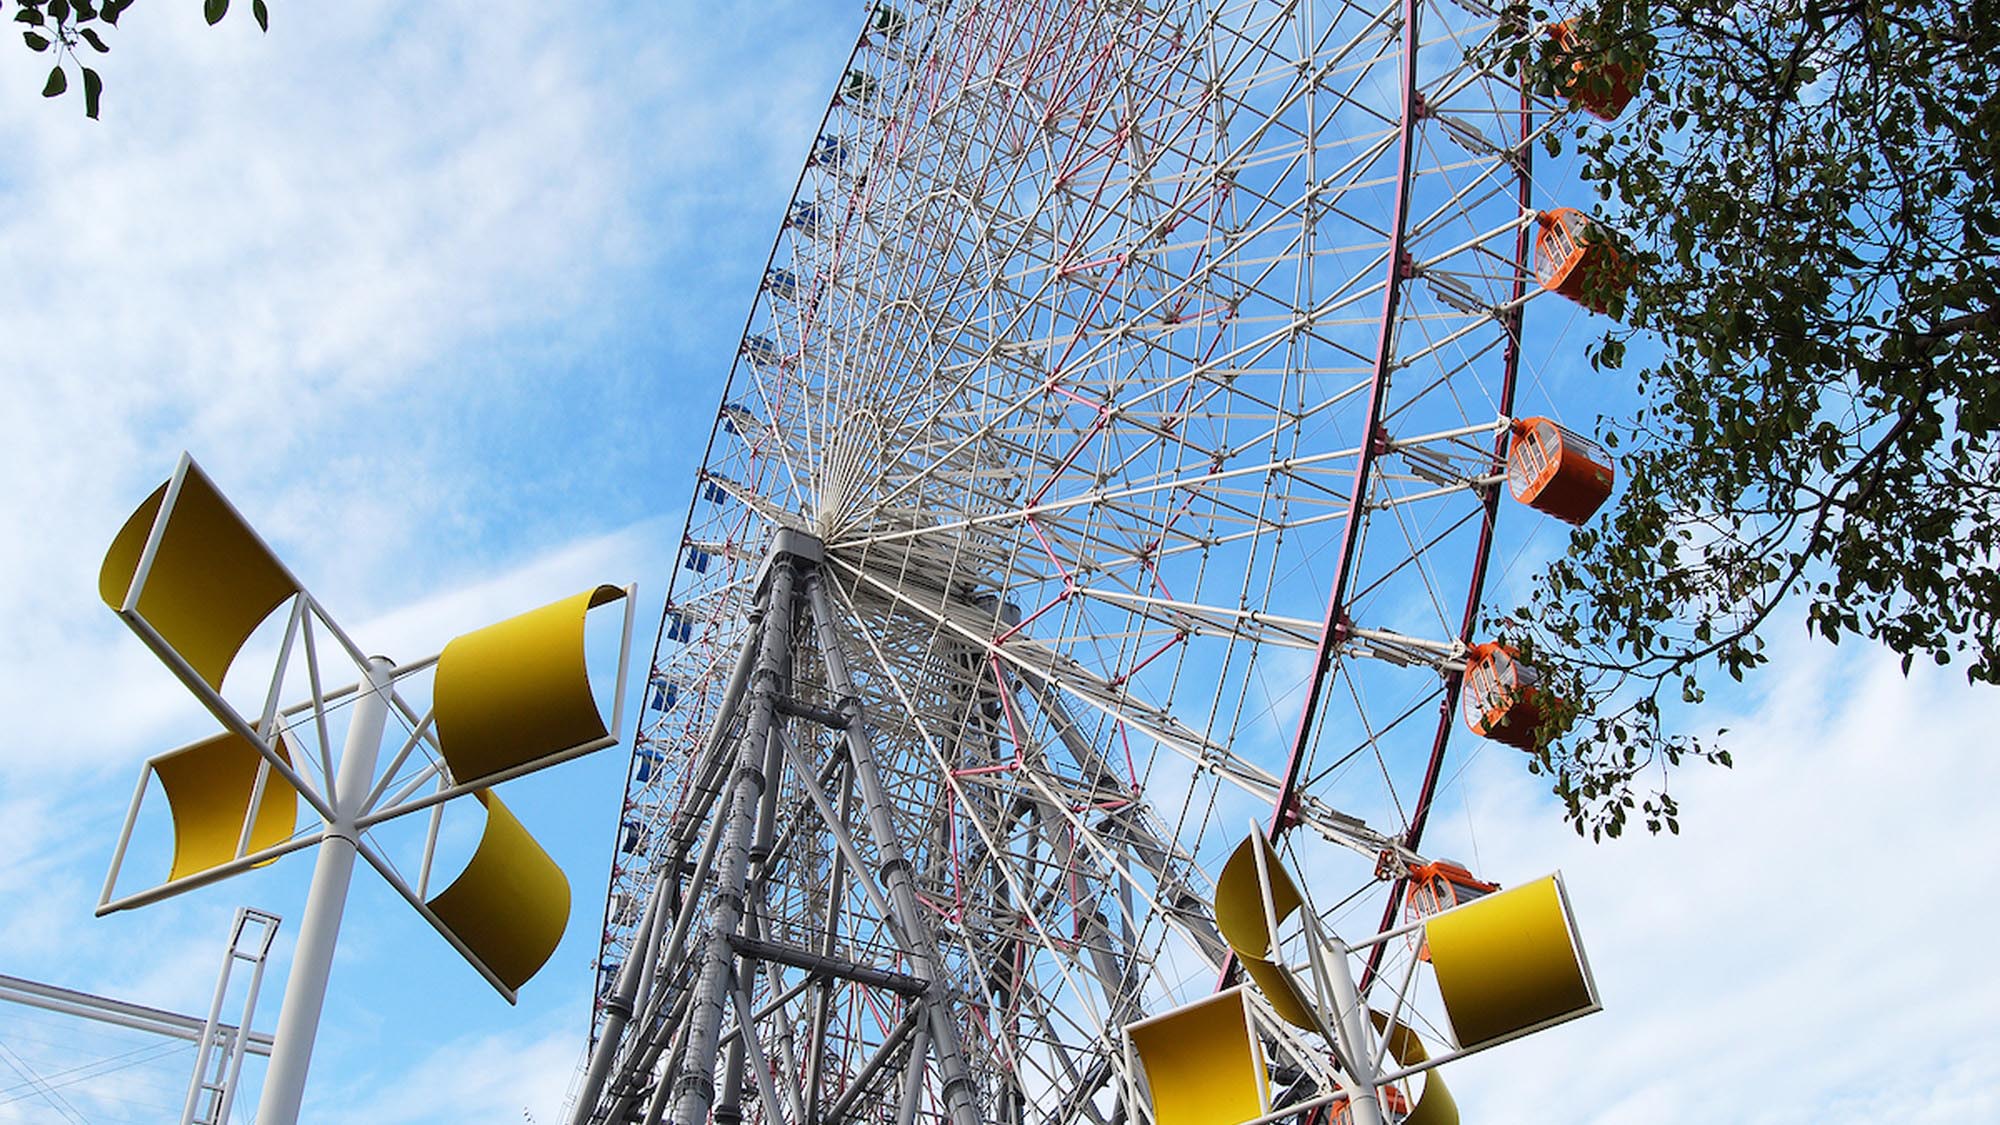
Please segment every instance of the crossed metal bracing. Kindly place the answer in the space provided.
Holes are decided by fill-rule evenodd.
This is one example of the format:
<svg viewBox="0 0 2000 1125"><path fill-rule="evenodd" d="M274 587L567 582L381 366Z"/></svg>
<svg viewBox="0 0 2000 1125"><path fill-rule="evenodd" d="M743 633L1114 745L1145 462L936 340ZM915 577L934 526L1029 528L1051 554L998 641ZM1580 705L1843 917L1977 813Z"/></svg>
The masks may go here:
<svg viewBox="0 0 2000 1125"><path fill-rule="evenodd" d="M729 1119L753 1101L764 1119L816 1120L869 1098L969 1125L1033 1107L1042 1117L1089 1072L1106 1084L1105 1043L1141 1003L1141 983L1169 928L1193 955L1217 965L1221 948L1202 912L1203 889L1185 882L1188 863L1116 768L1078 734L1058 703L1029 689L978 690L978 651L886 632L852 653L852 602L814 540L789 532L776 543L755 592L752 624L704 755L694 763L687 823L704 827L671 847L612 996L579 1113L600 1121ZM1033 707L1057 733L1025 762L1032 745L1009 736ZM904 649L894 671L884 671L883 645ZM906 674L927 661L933 676Z"/></svg>
<svg viewBox="0 0 2000 1125"><path fill-rule="evenodd" d="M814 601L790 643L774 815L789 873L839 865L843 830L854 850L842 888L765 876L742 933L809 949L837 934L843 962L923 977L952 1015L908 1021L927 996L868 984L738 949L732 963L748 1015L724 1006L731 1051L763 1052L770 1091L745 1076L744 1112L772 1122L953 1114L937 1019L956 1025L984 1119L1093 1120L1114 1115L1111 1034L1126 1017L1212 984L1223 959L1205 926L1200 864L1254 816L1300 865L1353 888L1332 910L1394 913L1437 784L1497 519L1500 458L1513 405L1535 209L1528 154L1556 116L1488 67L1529 28L1468 3L1159 3L900 4L895 20L871 14L802 177L750 322L696 488L639 733L607 911L597 1025L604 1029L616 981L646 948L646 903L685 874L715 828L759 648L769 633L770 544L793 534L813 543ZM687 1018L660 967L645 988L607 1088L659 1092ZM908 852L910 882L937 943L934 964L855 884L892 838ZM859 706L884 794L879 839L862 832L849 727L826 721ZM837 978L848 991L808 1018L796 1001ZM824 624L837 638L853 687L829 680Z"/></svg>

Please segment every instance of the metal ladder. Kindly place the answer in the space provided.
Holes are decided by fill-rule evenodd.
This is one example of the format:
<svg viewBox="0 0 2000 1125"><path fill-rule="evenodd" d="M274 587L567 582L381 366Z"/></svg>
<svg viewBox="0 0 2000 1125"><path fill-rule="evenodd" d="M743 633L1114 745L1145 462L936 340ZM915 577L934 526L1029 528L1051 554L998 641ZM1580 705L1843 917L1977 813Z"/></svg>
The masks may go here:
<svg viewBox="0 0 2000 1125"><path fill-rule="evenodd" d="M238 908L210 1007L197 1046L195 1067L180 1119L181 1125L227 1125L265 964L280 921L278 916L251 908ZM243 1003L243 1015L234 1028L221 1023L221 1014L238 961L249 962L251 975Z"/></svg>

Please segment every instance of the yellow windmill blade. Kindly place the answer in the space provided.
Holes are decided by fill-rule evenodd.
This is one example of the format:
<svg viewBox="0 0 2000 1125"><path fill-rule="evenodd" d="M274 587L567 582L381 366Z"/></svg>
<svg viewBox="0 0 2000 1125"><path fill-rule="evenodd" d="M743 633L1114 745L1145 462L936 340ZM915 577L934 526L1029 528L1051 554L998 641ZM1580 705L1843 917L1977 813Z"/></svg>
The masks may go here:
<svg viewBox="0 0 2000 1125"><path fill-rule="evenodd" d="M186 461L171 506L166 503L174 481L161 485L139 506L117 534L103 561L99 577L100 597L115 610L121 611L137 583L136 613L213 689L218 689L242 645L270 613L300 590L291 575L194 462ZM145 549L156 528L160 529L159 545L142 577L140 573Z"/></svg>
<svg viewBox="0 0 2000 1125"><path fill-rule="evenodd" d="M1154 1125L1236 1125L1270 1112L1269 1084L1261 1042L1255 1030L1242 985L1126 1026L1126 1035L1142 1066L1152 1103Z"/></svg>
<svg viewBox="0 0 2000 1125"><path fill-rule="evenodd" d="M1323 1026L1315 1018L1312 1003L1300 988L1289 970L1276 962L1248 956L1239 956L1240 963L1277 1015L1294 1026L1307 1030L1318 1030Z"/></svg>
<svg viewBox="0 0 2000 1125"><path fill-rule="evenodd" d="M1271 917L1281 924L1303 904L1303 896L1264 835L1254 831L1230 854L1215 882L1215 916L1219 932L1241 958L1268 959L1276 939L1267 920ZM1261 849L1271 886L1270 912L1267 916L1263 886L1258 873L1258 853Z"/></svg>
<svg viewBox="0 0 2000 1125"><path fill-rule="evenodd" d="M1442 1079L1439 1069L1433 1068L1424 1072L1424 1089L1401 1121L1401 1125L1458 1125L1460 1118L1456 1103ZM1371 1010L1370 1015L1377 1029L1385 1034L1389 1053L1403 1067L1414 1067L1429 1061L1429 1054L1417 1033L1400 1021L1391 1021L1385 1013Z"/></svg>
<svg viewBox="0 0 2000 1125"><path fill-rule="evenodd" d="M1312 1002L1299 987L1289 970L1271 956L1277 936L1271 931L1273 921L1280 925L1304 904L1303 895L1264 835L1253 830L1228 858L1216 880L1214 905L1217 928L1274 1011L1287 1022L1306 1030L1319 1030L1322 1024L1315 1018ZM1268 910L1258 862L1260 849L1270 888Z"/></svg>
<svg viewBox="0 0 2000 1125"><path fill-rule="evenodd" d="M165 791L173 826L174 850L168 882L216 868L237 858L246 818L251 828L242 855L252 854L290 838L296 828L298 796L286 780L271 770L254 745L233 732L226 732L155 759L150 765ZM281 738L272 740L279 757L290 763L290 750ZM266 776L261 792L256 791L260 772ZM254 819L249 815L253 798L257 804Z"/></svg>
<svg viewBox="0 0 2000 1125"><path fill-rule="evenodd" d="M585 616L590 609L627 596L623 588L605 585L459 636L447 644L439 658L433 690L438 743L456 784L472 784L568 749L606 741L610 736L590 689L585 662Z"/></svg>
<svg viewBox="0 0 2000 1125"><path fill-rule="evenodd" d="M1429 918L1424 928L1439 990L1459 1047L1469 1051L1600 1009L1599 1001L1579 944L1559 878L1553 875L1489 895Z"/></svg>
<svg viewBox="0 0 2000 1125"><path fill-rule="evenodd" d="M452 883L425 903L434 915L497 978L515 991L536 973L555 951L566 927L571 902L569 882L549 855L490 790L473 794L486 807L487 817L481 840L466 867Z"/></svg>

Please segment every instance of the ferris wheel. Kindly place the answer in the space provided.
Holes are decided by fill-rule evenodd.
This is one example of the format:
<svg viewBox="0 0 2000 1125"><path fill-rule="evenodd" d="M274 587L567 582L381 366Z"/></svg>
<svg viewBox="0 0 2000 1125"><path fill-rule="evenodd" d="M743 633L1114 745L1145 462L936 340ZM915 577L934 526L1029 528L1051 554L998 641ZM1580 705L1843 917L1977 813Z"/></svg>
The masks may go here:
<svg viewBox="0 0 2000 1125"><path fill-rule="evenodd" d="M1477 0L1360 3L897 2L872 7L786 214L724 395L679 550L634 753L607 902L591 1059L573 1121L1112 1121L1124 1112L1119 1028L1217 986L1234 962L1210 915L1213 871L1251 825L1308 881L1322 922L1362 932L1493 889L1488 877L1424 853L1423 834L1457 726L1516 745L1533 733L1532 670L1476 634L1497 519L1508 491L1564 521L1585 519L1611 489L1608 457L1551 421L1514 417L1524 305L1544 289L1588 301L1615 256L1581 216L1536 193L1531 149L1574 108L1539 102L1498 68L1510 45L1546 33ZM1385 944L1370 976L1425 953ZM1310 1085L1312 1065L1297 1060L1273 1076Z"/></svg>

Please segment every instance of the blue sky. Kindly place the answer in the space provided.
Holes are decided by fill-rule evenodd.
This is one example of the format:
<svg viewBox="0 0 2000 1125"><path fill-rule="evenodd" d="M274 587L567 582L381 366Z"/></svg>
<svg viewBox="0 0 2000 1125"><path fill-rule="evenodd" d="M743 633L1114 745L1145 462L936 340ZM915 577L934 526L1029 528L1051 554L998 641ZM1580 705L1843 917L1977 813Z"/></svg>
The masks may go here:
<svg viewBox="0 0 2000 1125"><path fill-rule="evenodd" d="M644 650L714 404L787 193L852 40L860 6L731 4L579 12L563 5L281 5L266 37L240 12L214 30L180 0L127 15L108 60L104 121L87 123L75 98L45 104L22 51L0 76L0 260L11 283L0 317L0 633L8 642L0 700L0 970L195 1012L205 1005L230 913L245 902L284 914L276 971L287 965L308 859L102 921L90 913L134 775L145 756L206 734L209 720L95 598L97 561L127 512L191 449L342 622L371 648L418 657L458 632L602 581L641 583ZM2000 1118L2000 990L1976 958L2000 916L2000 826L1980 806L2000 785L2000 762L1985 752L1993 698L1932 671L1907 679L1865 648L1812 646L1787 631L1754 691L1720 699L1707 718L1732 729L1739 768L1683 777L1684 836L1591 848L1571 838L1538 786L1498 747L1469 755L1434 823L1438 850L1523 875L1564 867L1608 1006L1603 1014L1453 1068L1467 1122ZM554 1120L581 1049L602 885L623 772L615 751L509 788L509 801L569 872L577 899L568 939L512 1010L383 887L358 879L307 1101L311 1121ZM56 1119L33 1099L0 1103L0 1121ZM271 983L258 1022L274 1023L280 986ZM91 1120L155 1119L108 1105Z"/></svg>

